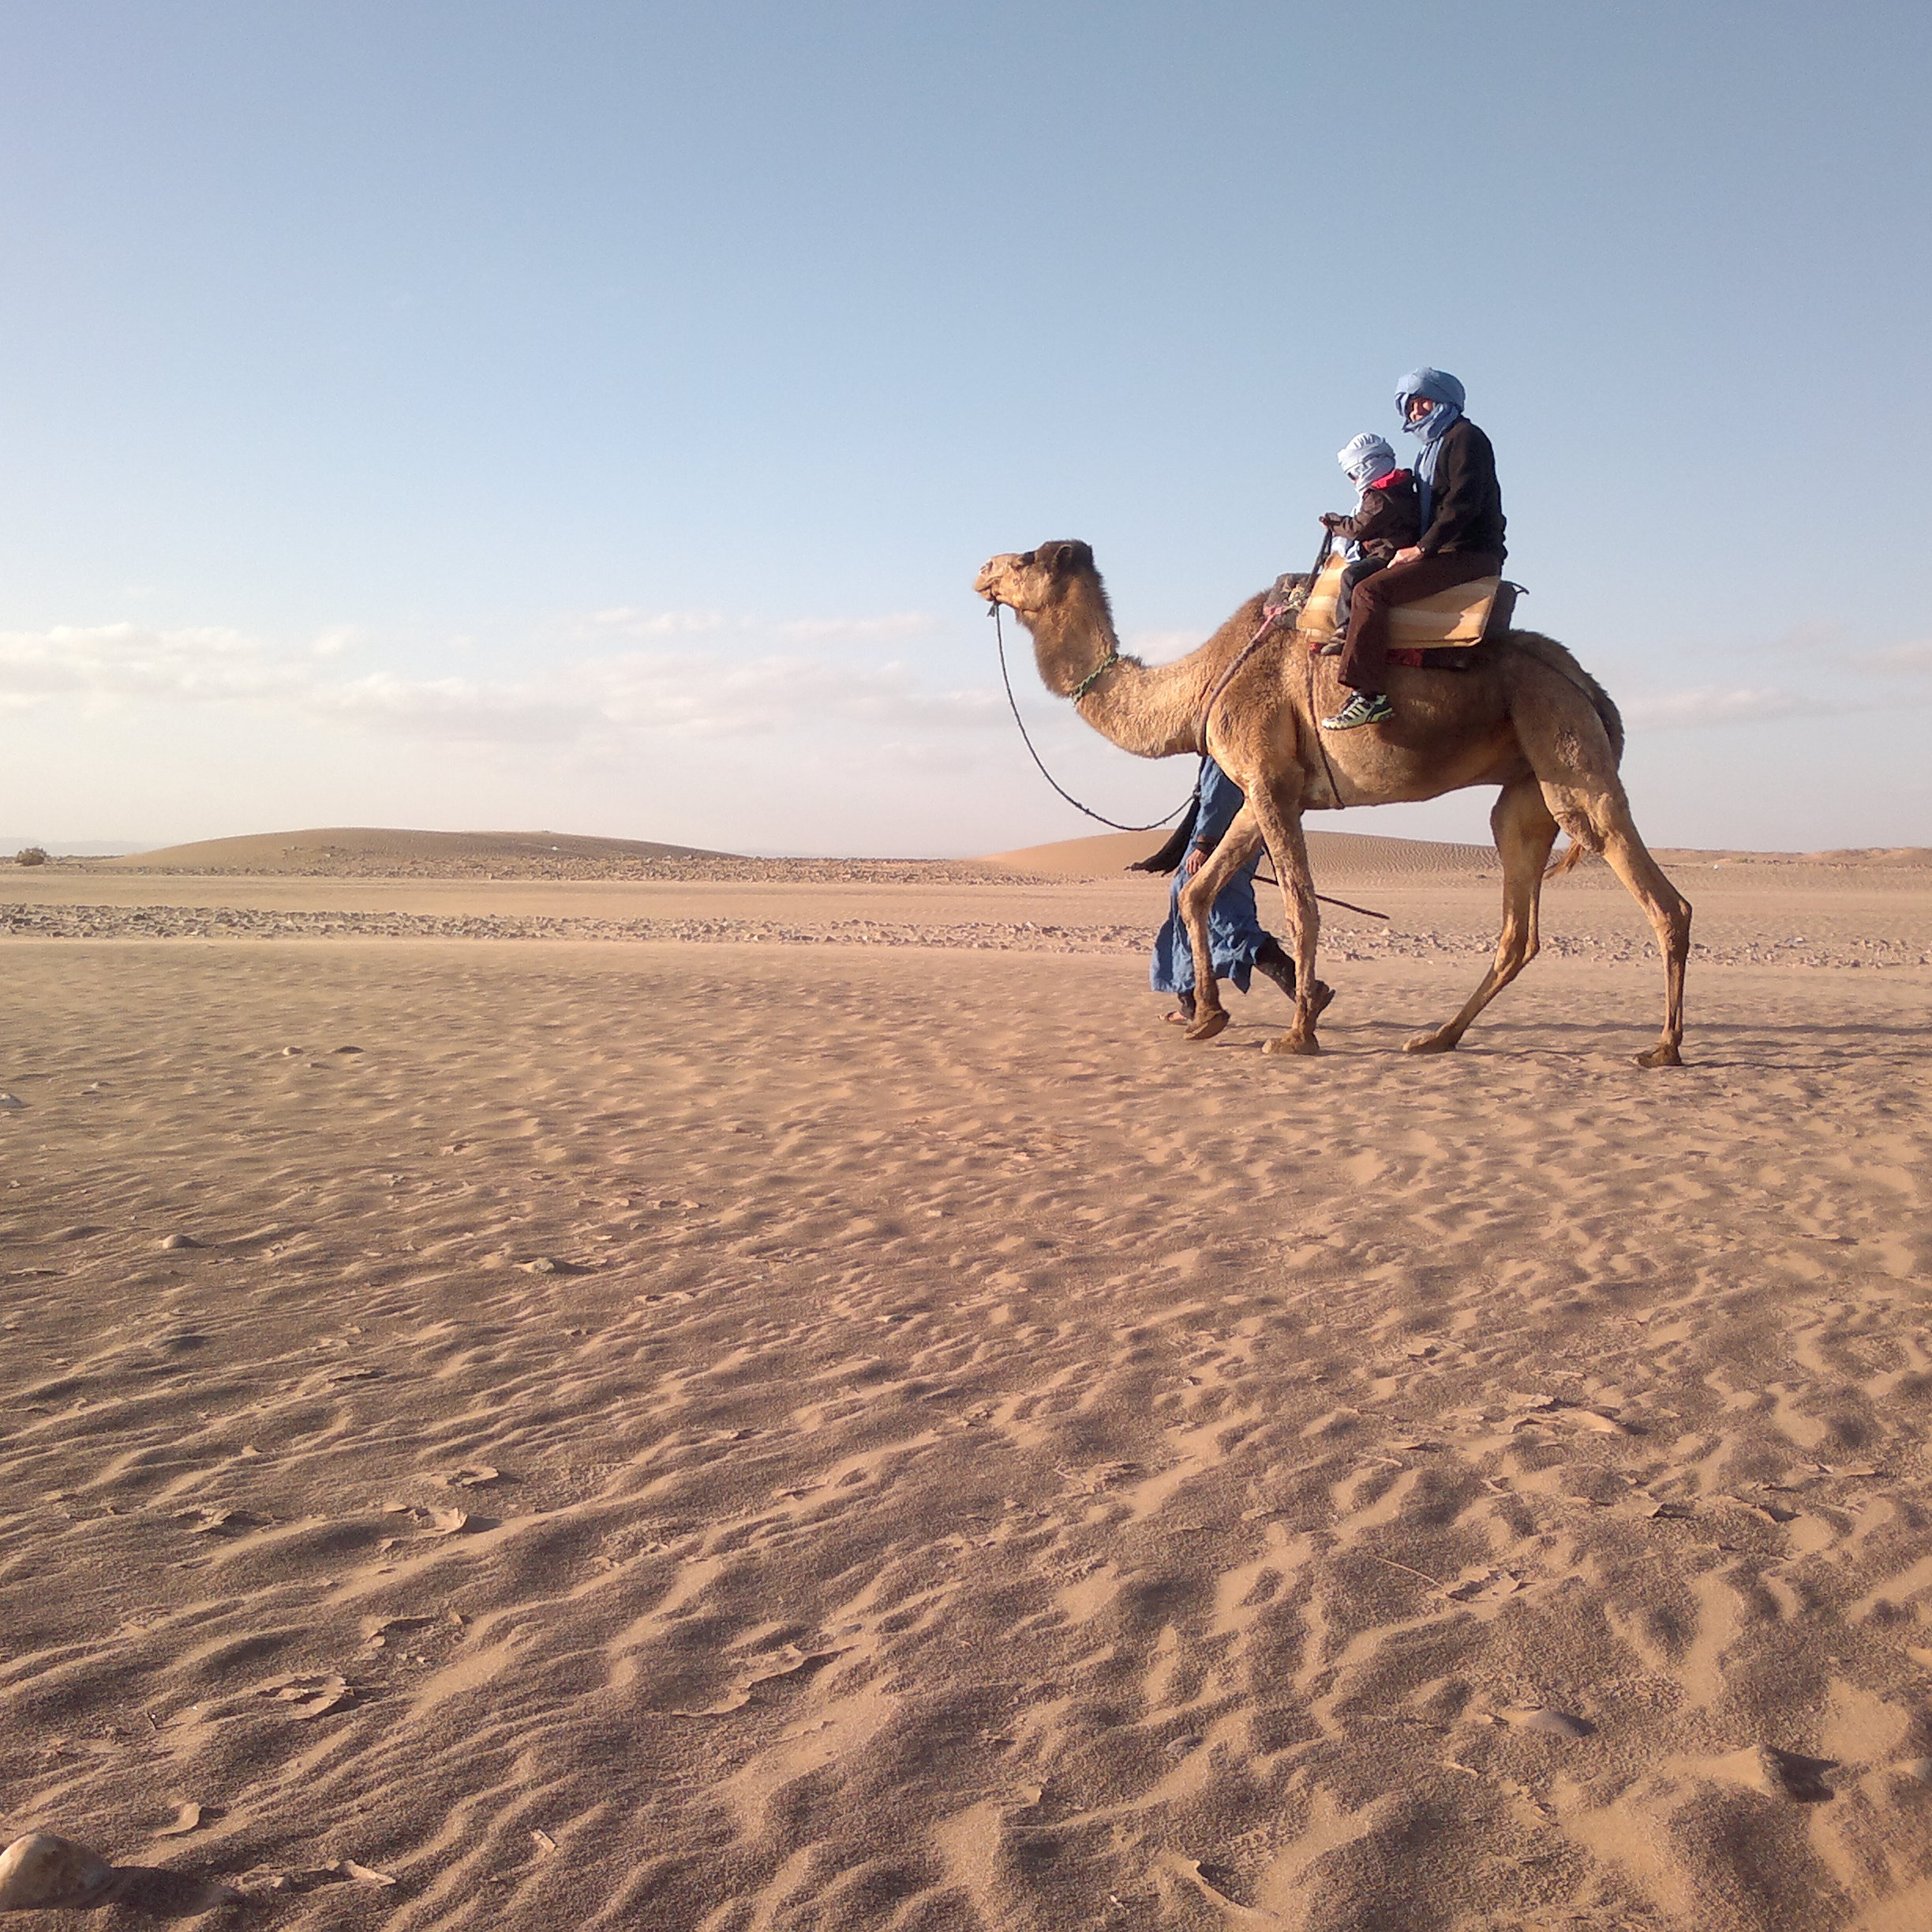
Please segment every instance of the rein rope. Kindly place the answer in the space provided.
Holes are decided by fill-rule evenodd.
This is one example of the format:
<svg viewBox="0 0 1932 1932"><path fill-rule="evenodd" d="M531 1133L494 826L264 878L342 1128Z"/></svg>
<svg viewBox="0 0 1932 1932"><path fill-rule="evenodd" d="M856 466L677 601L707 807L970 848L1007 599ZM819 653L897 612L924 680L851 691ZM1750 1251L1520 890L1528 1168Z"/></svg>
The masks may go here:
<svg viewBox="0 0 1932 1932"><path fill-rule="evenodd" d="M1051 788L1064 799L1087 816L1114 829L1129 832L1151 831L1165 826L1192 802L1192 796L1151 824L1128 826L1110 819L1082 803L1055 780L1035 747L1020 713L1010 680L1005 652L1000 605L995 601L989 607L994 622L1000 668L1009 705L1024 742L1033 761ZM1070 694L1075 703L1085 695L1103 673L1121 661L1117 648Z"/></svg>

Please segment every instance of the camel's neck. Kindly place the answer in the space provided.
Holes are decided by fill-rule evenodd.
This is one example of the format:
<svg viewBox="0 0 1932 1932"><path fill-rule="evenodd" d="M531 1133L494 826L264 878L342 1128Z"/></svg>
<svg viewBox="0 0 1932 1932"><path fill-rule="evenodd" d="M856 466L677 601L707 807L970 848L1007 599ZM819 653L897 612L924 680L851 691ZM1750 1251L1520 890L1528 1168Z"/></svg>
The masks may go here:
<svg viewBox="0 0 1932 1932"><path fill-rule="evenodd" d="M1201 663L1200 651L1169 665L1152 667L1119 654L1118 638L1103 594L1095 586L1077 591L1051 612L1026 620L1033 636L1039 673L1048 689L1065 697L1085 687L1076 703L1084 721L1122 749L1143 757L1158 758L1202 750L1200 714L1208 686L1218 667ZM1116 658L1096 679L1092 674Z"/></svg>

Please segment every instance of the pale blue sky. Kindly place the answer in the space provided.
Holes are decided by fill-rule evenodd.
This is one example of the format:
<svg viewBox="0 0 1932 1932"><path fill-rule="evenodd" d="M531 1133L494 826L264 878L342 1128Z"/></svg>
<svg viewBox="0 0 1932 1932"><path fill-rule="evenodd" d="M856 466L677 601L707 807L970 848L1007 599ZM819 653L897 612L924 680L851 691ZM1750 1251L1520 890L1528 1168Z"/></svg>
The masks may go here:
<svg viewBox="0 0 1932 1932"><path fill-rule="evenodd" d="M1 1L0 711L9 777L0 822L36 836L163 840L317 824L541 826L776 851L971 852L1089 830L1034 777L1004 715L971 575L985 555L1067 534L1093 542L1129 642L1170 655L1313 548L1316 512L1348 501L1333 452L1364 428L1395 436L1393 380L1421 361L1457 372L1499 449L1525 619L1569 642L1626 706L1638 821L1657 843L1788 847L1932 842L1932 650L1922 371L1932 291L1925 98L1932 16L1922 5L598 5L590 0ZM1118 814L1151 816L1186 791L1186 769L1128 760L1070 721L1025 669L1021 695L1072 784ZM1324 821L1342 829L1478 835L1488 795Z"/></svg>

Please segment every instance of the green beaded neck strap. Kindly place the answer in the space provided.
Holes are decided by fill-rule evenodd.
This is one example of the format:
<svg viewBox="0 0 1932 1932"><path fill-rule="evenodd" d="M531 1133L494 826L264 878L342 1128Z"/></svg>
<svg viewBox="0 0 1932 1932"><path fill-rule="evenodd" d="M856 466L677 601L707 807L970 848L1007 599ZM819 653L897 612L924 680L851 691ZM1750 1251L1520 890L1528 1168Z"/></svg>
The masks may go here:
<svg viewBox="0 0 1932 1932"><path fill-rule="evenodd" d="M1069 695L1071 702L1077 704L1093 687L1106 672L1123 661L1117 648L1110 650L1109 655L1090 673L1076 684Z"/></svg>

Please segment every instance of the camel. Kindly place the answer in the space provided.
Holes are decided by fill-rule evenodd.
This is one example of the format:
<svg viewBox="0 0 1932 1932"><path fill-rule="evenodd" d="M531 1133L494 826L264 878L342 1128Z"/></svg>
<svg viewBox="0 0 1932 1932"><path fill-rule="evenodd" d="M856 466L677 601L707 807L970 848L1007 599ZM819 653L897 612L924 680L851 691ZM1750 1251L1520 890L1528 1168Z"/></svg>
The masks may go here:
<svg viewBox="0 0 1932 1932"><path fill-rule="evenodd" d="M1454 1018L1406 1042L1410 1053L1453 1050L1473 1020L1537 953L1541 883L1592 853L1601 856L1649 916L1665 968L1665 1011L1659 1042L1637 1058L1646 1067L1682 1065L1683 989L1692 912L1638 836L1619 775L1624 731L1615 703L1560 643L1517 629L1477 647L1469 669L1391 668L1393 721L1346 732L1323 732L1317 721L1345 700L1331 657L1316 657L1285 623L1245 651L1264 623L1263 596L1251 597L1204 643L1180 661L1152 667L1121 652L1106 593L1087 543L1062 540L990 559L974 584L991 607L1008 606L1032 637L1039 674L1049 691L1072 698L1086 722L1122 749L1148 758L1208 751L1241 788L1248 803L1219 847L1182 891L1180 904L1196 964L1196 1017L1186 1037L1206 1041L1228 1024L1208 954L1207 912L1234 873L1265 845L1280 883L1294 945L1297 989L1293 1024L1263 1050L1295 1055L1319 1053L1315 958L1320 919L1301 821L1306 811L1425 799L1471 786L1500 788L1490 821L1503 871L1503 918L1494 962ZM1559 828L1572 843L1554 867L1548 863Z"/></svg>

